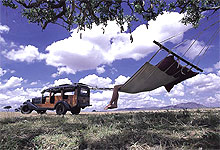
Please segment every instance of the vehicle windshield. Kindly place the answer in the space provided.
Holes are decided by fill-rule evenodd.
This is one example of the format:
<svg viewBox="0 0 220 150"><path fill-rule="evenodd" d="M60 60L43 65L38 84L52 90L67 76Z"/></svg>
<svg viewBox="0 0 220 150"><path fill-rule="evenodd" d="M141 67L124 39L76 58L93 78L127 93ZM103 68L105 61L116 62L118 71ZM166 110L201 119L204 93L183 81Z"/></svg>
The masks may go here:
<svg viewBox="0 0 220 150"><path fill-rule="evenodd" d="M49 96L51 94L49 92L45 92L44 94L43 92L43 97Z"/></svg>
<svg viewBox="0 0 220 150"><path fill-rule="evenodd" d="M83 96L88 96L88 90L89 89L85 88L82 87L80 91L80 95Z"/></svg>

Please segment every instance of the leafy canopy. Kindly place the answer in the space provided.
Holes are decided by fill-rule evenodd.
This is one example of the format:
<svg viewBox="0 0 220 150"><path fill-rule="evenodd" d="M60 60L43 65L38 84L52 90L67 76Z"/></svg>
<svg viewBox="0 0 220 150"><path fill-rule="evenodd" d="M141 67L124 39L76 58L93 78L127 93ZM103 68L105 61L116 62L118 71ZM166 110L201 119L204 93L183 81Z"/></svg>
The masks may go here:
<svg viewBox="0 0 220 150"><path fill-rule="evenodd" d="M126 22L131 32L131 23L135 21L140 21L146 24L150 20L155 20L157 16L165 11L175 11L185 14L181 21L185 24L191 24L195 27L197 26L201 18L205 16L203 12L208 11L212 11L211 15L220 9L220 0L2 0L2 5L15 9L21 6L22 10L22 15L26 17L31 23L36 23L40 25L44 29L51 23L60 25L68 30L70 30L74 27L78 26L79 30L84 30L86 27L91 29L94 22L97 25L102 24L107 25L109 21L115 20L120 27L123 32L123 26Z"/></svg>

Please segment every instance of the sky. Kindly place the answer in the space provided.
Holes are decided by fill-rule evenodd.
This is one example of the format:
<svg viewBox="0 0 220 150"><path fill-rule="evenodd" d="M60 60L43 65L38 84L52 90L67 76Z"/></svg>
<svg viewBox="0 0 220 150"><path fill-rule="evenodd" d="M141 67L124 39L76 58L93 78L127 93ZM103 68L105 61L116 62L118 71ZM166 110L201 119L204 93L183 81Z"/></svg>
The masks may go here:
<svg viewBox="0 0 220 150"><path fill-rule="evenodd" d="M47 28L42 31L41 27L36 24L28 23L27 19L22 17L18 10L12 10L1 5L0 10L0 111L4 106L11 105L13 109L18 107L26 100L34 97L41 96L41 92L43 88L64 84L69 84L78 82L99 87L112 87L115 85L124 83L158 50L158 46L153 43L153 40L162 41L172 36L183 33L168 41L163 43L166 47L171 48L175 46L180 42L185 41L183 44L172 50L176 53L182 56L195 39L195 43L183 57L196 65L199 62L198 66L205 71L199 74L176 85L168 94L163 86L152 91L135 94L120 93L118 108L134 108L159 107L186 102L195 102L210 107L220 107L220 36L219 32L211 44L206 44L219 27L219 22L203 32L205 28L220 20L219 12L216 13L207 20L203 19L200 25L197 29L192 29L191 25L185 25L180 22L183 15L176 12L168 13L158 16L156 21L148 21L149 26L147 30L146 25L139 23L135 23L132 29L133 42L130 41L130 34L125 30L122 34L119 28L114 21L109 22L104 34L101 26L94 25L91 30L87 29L83 31L78 32L76 27L69 32L60 26L49 24ZM98 110L101 112L111 99L112 91L91 91L91 106L86 108L84 111ZM161 52L157 57L153 59L152 64L156 64L165 57L165 53ZM202 57L197 57L201 50L209 47L208 52L201 51ZM203 33L197 38L197 35Z"/></svg>

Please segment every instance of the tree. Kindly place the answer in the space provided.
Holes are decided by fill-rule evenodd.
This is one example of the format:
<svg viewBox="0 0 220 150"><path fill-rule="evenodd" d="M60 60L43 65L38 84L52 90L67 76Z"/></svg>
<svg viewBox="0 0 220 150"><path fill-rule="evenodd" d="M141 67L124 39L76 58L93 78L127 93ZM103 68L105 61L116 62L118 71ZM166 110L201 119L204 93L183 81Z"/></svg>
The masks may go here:
<svg viewBox="0 0 220 150"><path fill-rule="evenodd" d="M3 109L7 109L8 112L9 110L9 109L13 108L10 106L6 106L4 107L3 108Z"/></svg>
<svg viewBox="0 0 220 150"><path fill-rule="evenodd" d="M174 1L166 0L2 0L2 5L15 9L19 6L23 7L22 8L22 15L26 17L31 23L36 23L40 25L44 29L51 23L60 25L68 30L72 30L70 29L77 26L79 30L84 30L86 27L91 29L94 22L97 25L102 24L106 26L109 20L115 20L120 27L123 32L123 26L126 22L129 28L131 33L131 28L132 22L136 21L140 21L146 24L150 20L155 20L157 16L165 11L175 11L186 14L181 21L185 24L191 24L195 27L197 26L201 18L205 17L203 12L208 11L212 11L212 15L213 14L220 9L220 0L172 0Z"/></svg>

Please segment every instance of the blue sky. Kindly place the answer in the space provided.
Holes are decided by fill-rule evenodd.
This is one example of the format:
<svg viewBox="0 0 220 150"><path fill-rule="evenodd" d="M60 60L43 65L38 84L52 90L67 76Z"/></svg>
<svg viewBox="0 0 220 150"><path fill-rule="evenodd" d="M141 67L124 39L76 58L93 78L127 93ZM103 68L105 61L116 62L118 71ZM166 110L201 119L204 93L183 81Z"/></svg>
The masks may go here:
<svg viewBox="0 0 220 150"><path fill-rule="evenodd" d="M158 17L156 21L150 21L148 30L144 25L136 23L133 27L132 34L135 42L130 43L130 34L126 33L120 33L120 28L113 22L109 22L104 35L101 26L93 26L92 30L87 29L78 33L76 28L69 32L57 25L49 25L43 32L37 24L29 24L27 20L21 17L18 10L12 10L1 5L0 20L0 108L9 104L14 108L18 107L24 101L32 97L40 96L40 92L43 88L55 85L66 83L82 82L91 85L101 87L112 87L116 84L122 84L138 70L150 57L158 48L152 41L154 40L161 41L181 32L185 33L163 44L170 48L184 40L188 41L173 51L181 55L195 38L194 35L199 33L206 27L220 20L219 11L207 21L204 19L198 29L190 29L191 25L185 26L178 21L184 16L177 13L167 13ZM209 49L201 59L199 67L204 69L204 72L175 86L170 93L166 93L164 86L153 91L133 94L120 93L119 102L119 108L144 107L163 106L185 102L195 102L209 106L220 107L220 101L220 39L219 32L216 38L211 45ZM206 43L215 31L219 27L219 23L203 33L186 55L183 57L192 62L203 47L207 47ZM112 91L95 91L91 93L91 102L92 106L86 109L88 111L95 109L101 111L111 98ZM153 62L155 64L162 59L164 55L158 55ZM80 33L82 33L82 39L80 39Z"/></svg>

